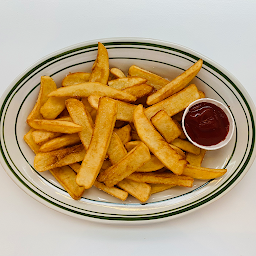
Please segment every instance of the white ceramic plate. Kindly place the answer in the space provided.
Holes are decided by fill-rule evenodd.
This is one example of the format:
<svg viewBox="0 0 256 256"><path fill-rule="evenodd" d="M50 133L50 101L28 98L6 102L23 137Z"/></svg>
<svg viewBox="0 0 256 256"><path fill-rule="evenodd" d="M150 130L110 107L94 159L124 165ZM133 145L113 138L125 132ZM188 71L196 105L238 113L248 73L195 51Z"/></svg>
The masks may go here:
<svg viewBox="0 0 256 256"><path fill-rule="evenodd" d="M1 98L1 163L8 174L18 186L35 199L47 206L60 212L83 219L116 223L134 223L138 224L170 219L188 213L206 205L221 197L237 184L249 169L255 157L255 107L248 94L236 78L219 65L202 55L184 47L175 44L145 39L116 38L101 40L108 50L110 59L110 67L120 67L126 74L130 65L135 64L169 79L174 78L202 57L204 62L203 67L196 78L192 82L196 84L200 90L204 91L207 97L213 98L229 106L235 121L235 133L230 143L225 147L219 150L207 153L202 165L206 167L217 168L227 168L226 175L218 179L207 181L195 181L193 188L175 188L153 195L147 203L142 205L135 199L131 197L124 203L95 188L85 192L81 200L76 201L71 198L48 172L38 173L33 167L34 155L23 140L23 136L30 129L25 121L36 100L39 89L41 75L51 76L59 86L61 81L69 72L84 71L90 71L97 54L97 41L82 43L54 53L42 59L29 68L12 83Z"/></svg>

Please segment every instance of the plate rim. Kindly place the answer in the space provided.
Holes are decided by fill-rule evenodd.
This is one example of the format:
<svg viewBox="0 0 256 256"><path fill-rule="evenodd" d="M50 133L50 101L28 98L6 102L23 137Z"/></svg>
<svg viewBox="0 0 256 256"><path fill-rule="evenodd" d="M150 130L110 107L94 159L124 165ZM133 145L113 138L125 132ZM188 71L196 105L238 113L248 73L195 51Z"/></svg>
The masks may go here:
<svg viewBox="0 0 256 256"><path fill-rule="evenodd" d="M127 42L149 43L154 44L170 47L174 47L178 48L183 51L187 52L191 54L199 56L203 58L215 68L215 67L233 83L233 81L237 84L242 95L245 96L246 100L249 104L251 111L250 115L254 120L256 111L255 106L252 100L243 85L239 82L237 78L223 67L217 63L205 56L191 49L181 45L169 42L162 41L154 39L121 37L114 38L108 38L96 40L92 40L83 42L66 47L49 54L42 58L41 58L29 67L14 79L6 89L2 95L0 100L1 114L4 100L16 83L25 75L39 64L51 57L59 55L59 54L85 46L97 44L97 42L107 43L114 42L116 43L120 41ZM223 196L231 190L244 176L249 170L255 158L256 154L255 149L253 149L249 161L244 170L234 182L223 192L199 206L193 208L193 209L183 212L180 214L153 219L147 220L151 222L156 221L165 220L182 216L209 204L213 202ZM46 201L35 195L35 192L31 192L29 188L24 187L21 182L18 182L17 176L16 179L12 171L10 171L3 158L2 145L1 146L1 163L5 171L20 188L35 199L50 208L66 214L68 215L77 217L83 219L88 219L96 221L102 221L106 222L106 220L98 219L87 217L81 215L73 214L71 212L60 209L55 209L56 206L48 205L45 203ZM127 223L145 223L145 220L138 220L133 222L129 221ZM109 220L112 223L117 221ZM117 223L121 223L118 220ZM240 87L243 91L241 92ZM2 116L1 119L2 122Z"/></svg>

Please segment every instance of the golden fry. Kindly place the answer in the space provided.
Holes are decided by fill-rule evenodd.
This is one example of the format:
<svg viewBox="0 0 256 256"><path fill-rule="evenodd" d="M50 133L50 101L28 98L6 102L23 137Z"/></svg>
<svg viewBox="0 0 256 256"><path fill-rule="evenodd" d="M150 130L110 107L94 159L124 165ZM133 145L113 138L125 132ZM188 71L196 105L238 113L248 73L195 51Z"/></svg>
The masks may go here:
<svg viewBox="0 0 256 256"><path fill-rule="evenodd" d="M133 196L143 203L147 201L149 198L151 194L151 186L145 183L144 183L125 179L119 182L118 182L117 186L121 188L126 191Z"/></svg>
<svg viewBox="0 0 256 256"><path fill-rule="evenodd" d="M199 179L202 180L207 179L205 180L217 178L222 176L228 171L225 169L216 169L206 168L189 165L188 164L184 171L184 175L191 177L195 179Z"/></svg>
<svg viewBox="0 0 256 256"><path fill-rule="evenodd" d="M126 77L124 73L120 69L116 68L111 68L110 71L110 73L116 77L117 78L122 78Z"/></svg>
<svg viewBox="0 0 256 256"><path fill-rule="evenodd" d="M95 125L91 141L88 149L82 163L79 173L78 173L76 181L78 185L83 186L87 189L93 186L95 180L101 168L107 152L111 138L111 137L116 119L117 110L116 101L107 97L103 97L100 99L98 111L96 118Z"/></svg>
<svg viewBox="0 0 256 256"><path fill-rule="evenodd" d="M127 88L123 90L122 91L130 94L134 96L138 99L143 97L149 94L153 91L153 87L147 84L141 84L139 85L135 85Z"/></svg>
<svg viewBox="0 0 256 256"><path fill-rule="evenodd" d="M51 120L35 119L30 122L30 126L35 129L44 130L52 132L69 133L69 134L74 133L76 133L82 130L82 127L72 122L67 121Z"/></svg>
<svg viewBox="0 0 256 256"><path fill-rule="evenodd" d="M129 124L121 128L117 129L114 130L117 135L118 135L121 140L123 144L125 144L131 140L131 127Z"/></svg>
<svg viewBox="0 0 256 256"><path fill-rule="evenodd" d="M96 95L110 97L110 98L122 100L128 102L136 101L136 97L132 95L127 93L110 87L101 83L95 82L88 82L86 83L78 84L76 85L59 88L48 95L50 97L72 97L76 96L81 97L88 97L91 95Z"/></svg>
<svg viewBox="0 0 256 256"><path fill-rule="evenodd" d="M187 141L177 138L171 142L171 144L187 152L192 153L196 155L199 155L200 153L200 148L192 144L191 142Z"/></svg>
<svg viewBox="0 0 256 256"><path fill-rule="evenodd" d="M153 194L161 192L169 189L173 187L175 187L175 185L158 184L157 184L151 184L151 194Z"/></svg>
<svg viewBox="0 0 256 256"><path fill-rule="evenodd" d="M80 199L85 189L84 188L77 185L75 179L76 181L76 173L68 166L63 166L63 167L51 169L50 171L51 173L55 178L63 187L69 194L74 200L76 200Z"/></svg>
<svg viewBox="0 0 256 256"><path fill-rule="evenodd" d="M158 90L147 98L147 104L150 105L155 104L165 99L170 96L179 91L189 84L190 81L195 77L202 67L203 61L200 59L193 65L188 69L180 75L178 76L169 83Z"/></svg>
<svg viewBox="0 0 256 256"><path fill-rule="evenodd" d="M152 123L159 132L165 139L168 143L172 142L174 139L178 138L181 134L181 132L179 128L169 115L163 110L161 110L155 115L151 118L151 121Z"/></svg>
<svg viewBox="0 0 256 256"><path fill-rule="evenodd" d="M132 76L139 77L147 79L147 84L151 85L152 86L156 89L158 90L162 88L164 86L170 82L170 81L163 78L155 74L141 68L137 66L134 65L129 68L129 75Z"/></svg>
<svg viewBox="0 0 256 256"><path fill-rule="evenodd" d="M135 172L126 178L134 181L149 183L158 184L177 185L178 186L188 187L192 187L194 179L191 177L186 176L182 175L176 175L169 172L168 173L164 172L158 173L160 172L145 173L141 173Z"/></svg>
<svg viewBox="0 0 256 256"><path fill-rule="evenodd" d="M98 181L103 182L104 182L106 186L111 187L117 184L117 183L125 178L142 166L143 164L149 160L151 156L150 155L148 147L143 143L141 141L141 143L122 158L119 162L107 169L100 173L98 177Z"/></svg>
<svg viewBox="0 0 256 256"><path fill-rule="evenodd" d="M34 130L34 128L32 134L33 140L34 140L36 144L41 145L52 139L62 135L62 133L50 132L42 130Z"/></svg>
<svg viewBox="0 0 256 256"><path fill-rule="evenodd" d="M109 59L107 50L103 44L99 42L98 45L98 50L97 57L93 65L91 75L89 81L92 82L99 82L103 84L107 84L109 76Z"/></svg>
<svg viewBox="0 0 256 256"><path fill-rule="evenodd" d="M84 83L85 82L89 82L89 79L91 75L90 73L82 72L77 72L75 73L71 73L66 76L62 81L62 86L64 87L73 85L78 84Z"/></svg>
<svg viewBox="0 0 256 256"><path fill-rule="evenodd" d="M88 149L91 139L93 132L93 127L94 125L91 117L84 105L81 101L74 99L69 99L67 100L66 101L66 106L69 113L74 123L81 126L82 130L78 132L78 134L83 145L84 145L85 149Z"/></svg>
<svg viewBox="0 0 256 256"><path fill-rule="evenodd" d="M198 90L196 86L192 84L180 91L166 99L162 101L147 108L146 107L145 113L146 115L149 119L157 113L158 111L163 110L170 116L172 116L178 113L183 110L191 103L196 100L200 98L200 96Z"/></svg>
<svg viewBox="0 0 256 256"><path fill-rule="evenodd" d="M109 81L108 84L111 87L116 89L121 90L131 87L135 85L138 85L146 83L147 80L143 78L137 77L127 77L123 78L120 78Z"/></svg>
<svg viewBox="0 0 256 256"><path fill-rule="evenodd" d="M39 152L48 152L52 151L65 147L77 144L80 142L80 138L79 138L78 134L74 133L75 134L66 134L59 137L53 139L45 143L40 147Z"/></svg>
<svg viewBox="0 0 256 256"><path fill-rule="evenodd" d="M42 117L40 113L40 110L41 108L45 103L48 99L48 94L53 91L57 89L56 84L52 78L47 76L42 76L41 78L41 82L40 89L36 104L30 113L27 119L27 122L30 126L31 121L32 121L35 119L41 119Z"/></svg>
<svg viewBox="0 0 256 256"><path fill-rule="evenodd" d="M139 105L134 112L134 124L136 128L138 134L140 138L149 148L152 153L169 169L176 174L181 175L187 163L176 151L172 149L169 145L155 129L150 121L149 121L144 113L143 106Z"/></svg>
<svg viewBox="0 0 256 256"><path fill-rule="evenodd" d="M201 154L197 155L191 153L187 153L186 158L186 159L190 165L200 167L206 152L206 150L204 149L200 149L200 153Z"/></svg>
<svg viewBox="0 0 256 256"><path fill-rule="evenodd" d="M35 154L39 152L39 150L40 146L36 144L34 140L32 135L34 130L35 129L30 129L29 132L24 135L24 140L27 144L32 150Z"/></svg>
<svg viewBox="0 0 256 256"><path fill-rule="evenodd" d="M74 163L82 161L85 155L85 150L82 144L71 147L45 153L37 153L34 159L34 166L37 171L40 172L46 171L57 167L60 167Z"/></svg>

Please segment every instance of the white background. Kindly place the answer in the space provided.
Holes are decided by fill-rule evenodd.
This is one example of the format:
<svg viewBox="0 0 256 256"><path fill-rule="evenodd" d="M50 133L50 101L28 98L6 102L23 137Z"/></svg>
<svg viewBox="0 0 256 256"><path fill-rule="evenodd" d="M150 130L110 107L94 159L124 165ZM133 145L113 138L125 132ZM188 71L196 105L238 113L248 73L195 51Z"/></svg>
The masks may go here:
<svg viewBox="0 0 256 256"><path fill-rule="evenodd" d="M41 0L37 1L27 0L0 0L0 93L2 94L13 79L41 57L67 46L89 40L114 37L145 37L177 43L197 51L214 60L236 76L256 103L256 32L256 0L216 0L212 1L202 0L131 0L127 1L113 0L69 0ZM256 255L256 163L254 163L248 173L236 187L219 200L199 210L180 218L161 223L139 226L123 226L98 224L69 217L46 207L30 197L14 184L14 183L0 166L0 255L106 255L191 255L247 255Z"/></svg>

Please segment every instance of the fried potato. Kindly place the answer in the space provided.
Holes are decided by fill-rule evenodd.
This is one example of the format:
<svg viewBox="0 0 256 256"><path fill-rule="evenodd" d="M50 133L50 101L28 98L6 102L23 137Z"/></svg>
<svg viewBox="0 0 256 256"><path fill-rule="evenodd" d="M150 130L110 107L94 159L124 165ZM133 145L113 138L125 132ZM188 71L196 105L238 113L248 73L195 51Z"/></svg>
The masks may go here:
<svg viewBox="0 0 256 256"><path fill-rule="evenodd" d="M131 140L135 141L133 140L137 141L141 141L141 140L137 132L138 131L132 130L131 135Z"/></svg>
<svg viewBox="0 0 256 256"><path fill-rule="evenodd" d="M52 169L58 167L60 167L74 163L79 162L83 160L85 155L85 150L82 144L74 146L45 153L37 153L34 159L34 165L35 169L39 172L41 172Z"/></svg>
<svg viewBox="0 0 256 256"><path fill-rule="evenodd" d="M147 84L151 85L152 86L157 90L161 89L164 86L170 82L170 81L159 76L149 71L143 69L137 66L134 65L129 68L129 75L132 76L139 77L147 79Z"/></svg>
<svg viewBox="0 0 256 256"><path fill-rule="evenodd" d="M187 152L192 153L196 155L199 155L200 153L200 148L192 144L191 142L187 141L177 138L170 143L175 146L176 146L181 149Z"/></svg>
<svg viewBox="0 0 256 256"><path fill-rule="evenodd" d="M177 152L180 156L183 156L181 157L185 159L186 157L186 156L185 152L181 150L181 149L176 146L169 144L171 148Z"/></svg>
<svg viewBox="0 0 256 256"><path fill-rule="evenodd" d="M76 133L82 130L82 127L72 122L67 121L51 120L35 119L30 122L30 126L35 129L44 130L52 132L69 133L67 134Z"/></svg>
<svg viewBox="0 0 256 256"><path fill-rule="evenodd" d="M66 76L62 81L62 86L64 87L72 85L79 84L86 82L89 82L89 79L91 75L91 73L81 72L74 72L76 73L71 73Z"/></svg>
<svg viewBox="0 0 256 256"><path fill-rule="evenodd" d="M181 133L179 137L181 139L187 139L187 138L183 130L181 125L178 121L173 118L172 119L175 123L176 125L179 129Z"/></svg>
<svg viewBox="0 0 256 256"><path fill-rule="evenodd" d="M153 194L161 192L169 189L173 187L175 187L175 185L158 184L157 184L151 184L151 194Z"/></svg>
<svg viewBox="0 0 256 256"><path fill-rule="evenodd" d="M94 186L103 191L115 197L124 201L128 197L128 193L127 192L122 190L115 187L108 188L110 187L105 186L105 184L101 183L96 180L95 179ZM71 164L70 167L77 173L79 172L81 165L77 163L73 163L75 164ZM108 162L109 164L109 161L104 161L104 163L103 164ZM103 169L103 166L102 167Z"/></svg>
<svg viewBox="0 0 256 256"><path fill-rule="evenodd" d="M46 102L40 109L40 113L42 114L43 118L48 119L55 119L65 108L65 100L68 98L56 98L50 97Z"/></svg>
<svg viewBox="0 0 256 256"><path fill-rule="evenodd" d="M200 167L206 152L206 150L204 149L200 149L200 153L201 154L197 155L191 153L187 153L186 155L186 159L190 165Z"/></svg>
<svg viewBox="0 0 256 256"><path fill-rule="evenodd" d="M117 120L125 121L128 122L132 122L133 118L133 112L136 107L137 106L127 103L123 102L118 100L116 103L117 103ZM88 97L88 100L92 107L93 107L96 109L98 109L98 103L101 96L96 95L92 95Z"/></svg>
<svg viewBox="0 0 256 256"><path fill-rule="evenodd" d="M88 97L85 97L81 99L81 100L85 107L88 112L91 113L94 109L90 104L88 101Z"/></svg>
<svg viewBox="0 0 256 256"><path fill-rule="evenodd" d="M105 97L100 98L98 112L96 118L95 125L91 141L88 149L82 163L79 173L78 173L76 181L78 185L83 186L88 189L92 186L101 168L109 146L112 134L116 119L117 110L117 106L116 102L112 99Z"/></svg>
<svg viewBox="0 0 256 256"><path fill-rule="evenodd" d="M130 141L126 143L125 142L125 147L129 153L129 151L130 151L140 143L142 142L140 141Z"/></svg>
<svg viewBox="0 0 256 256"><path fill-rule="evenodd" d="M176 175L170 172L159 172L145 173L141 173L135 172L128 176L127 179L139 182L151 183L156 184L163 184L180 186L185 187L192 187L194 179L191 177L186 176L182 175Z"/></svg>
<svg viewBox="0 0 256 256"><path fill-rule="evenodd" d="M47 76L42 76L41 78L41 82L40 89L36 104L34 106L27 119L27 122L30 126L31 121L32 121L35 119L41 119L42 117L40 113L40 110L41 108L45 103L48 99L48 94L53 91L57 88L56 84L52 78Z"/></svg>
<svg viewBox="0 0 256 256"><path fill-rule="evenodd" d="M45 143L40 147L39 152L48 152L52 151L65 147L73 145L80 143L80 139L78 135L79 134L73 133L75 134L66 134L59 137L53 139Z"/></svg>
<svg viewBox="0 0 256 256"><path fill-rule="evenodd" d="M182 120L182 118L184 111L185 110L181 111L171 117L178 122L181 122Z"/></svg>
<svg viewBox="0 0 256 256"><path fill-rule="evenodd" d="M128 102L136 101L136 97L132 95L127 93L110 87L101 83L95 82L88 82L86 83L78 84L76 85L59 88L48 95L50 97L72 97L76 96L81 97L90 97L88 96L93 95L106 96L115 99L117 99Z"/></svg>
<svg viewBox="0 0 256 256"><path fill-rule="evenodd" d="M27 144L32 150L35 154L39 152L39 150L40 146L36 144L34 140L32 135L34 130L35 129L30 129L28 133L25 134L23 138L24 138L24 140Z"/></svg>
<svg viewBox="0 0 256 256"><path fill-rule="evenodd" d="M109 81L108 84L110 87L121 90L131 87L135 85L138 85L146 83L147 80L143 78L137 77L126 77L124 78L120 78Z"/></svg>
<svg viewBox="0 0 256 256"><path fill-rule="evenodd" d="M202 59L200 59L193 65L188 69L180 75L174 79L166 85L152 94L147 98L147 103L148 105L152 105L157 103L165 99L170 96L179 91L189 84L190 81L197 75L201 68L203 63Z"/></svg>
<svg viewBox="0 0 256 256"><path fill-rule="evenodd" d="M182 174L183 171L187 163L176 151L172 149L169 145L155 129L151 122L147 118L144 112L142 105L138 105L134 112L134 124L136 128L138 134L140 138L149 148L152 153L169 169L173 172L178 175Z"/></svg>
<svg viewBox="0 0 256 256"><path fill-rule="evenodd" d="M166 99L147 108L146 107L145 113L146 115L149 119L157 113L158 111L163 110L170 116L172 116L178 113L183 110L191 103L196 100L200 98L200 96L197 87L193 84L192 84L180 91Z"/></svg>
<svg viewBox="0 0 256 256"><path fill-rule="evenodd" d="M50 171L51 173L54 177L62 186L69 194L74 200L76 200L80 199L85 189L82 187L77 185L75 179L76 181L76 173L68 166L63 166L63 167L51 169Z"/></svg>
<svg viewBox="0 0 256 256"><path fill-rule="evenodd" d="M134 96L138 99L143 97L149 94L153 91L153 87L147 84L142 84L138 85L135 85L122 90L122 91L130 94Z"/></svg>
<svg viewBox="0 0 256 256"><path fill-rule="evenodd" d="M106 186L111 187L117 184L117 183L125 178L135 171L151 158L150 153L148 148L145 144L141 142L141 143L122 158L119 162L107 169L100 173L97 180L101 182L104 182Z"/></svg>
<svg viewBox="0 0 256 256"><path fill-rule="evenodd" d="M91 117L89 113L82 102L76 99L67 99L66 102L66 107L74 123L81 126L82 130L78 132L78 134L83 145L84 145L85 149L88 149L92 136L93 132L93 127L94 125Z"/></svg>
<svg viewBox="0 0 256 256"><path fill-rule="evenodd" d="M107 152L109 159L113 165L120 161L127 153L127 152L121 140L118 135L114 132L113 133L110 142Z"/></svg>
<svg viewBox="0 0 256 256"><path fill-rule="evenodd" d="M107 50L103 44L99 42L98 43L98 50L97 57L93 65L91 75L89 81L92 82L98 82L103 84L107 84L109 76L109 59Z"/></svg>
<svg viewBox="0 0 256 256"><path fill-rule="evenodd" d="M121 128L117 129L114 130L114 132L118 135L121 140L123 144L125 144L131 140L131 127L129 124Z"/></svg>
<svg viewBox="0 0 256 256"><path fill-rule="evenodd" d="M200 98L205 98L205 93L201 91L199 91Z"/></svg>
<svg viewBox="0 0 256 256"><path fill-rule="evenodd" d="M108 187L104 184L97 181L97 180L94 182L94 186L103 191L113 196L122 200L123 201L125 201L126 200L128 196L128 192L127 192L115 187Z"/></svg>
<svg viewBox="0 0 256 256"><path fill-rule="evenodd" d="M149 198L151 194L151 186L145 183L143 183L125 179L121 181L116 185L126 191L134 197L143 203L147 201Z"/></svg>
<svg viewBox="0 0 256 256"><path fill-rule="evenodd" d="M136 172L150 172L159 170L165 167L164 165L156 156L152 155L150 160L146 162L143 166L139 168Z"/></svg>
<svg viewBox="0 0 256 256"><path fill-rule="evenodd" d="M62 135L62 133L51 132L42 130L35 130L33 129L32 135L33 139L36 144L41 145L52 139Z"/></svg>
<svg viewBox="0 0 256 256"><path fill-rule="evenodd" d="M225 169L216 169L206 168L189 165L188 164L184 171L184 175L191 177L195 179L199 179L202 180L207 179L205 180L217 178L222 176L228 171Z"/></svg>
<svg viewBox="0 0 256 256"><path fill-rule="evenodd" d="M121 70L117 68L112 68L111 67L110 72L114 77L119 78L125 78L126 77L122 70Z"/></svg>
<svg viewBox="0 0 256 256"><path fill-rule="evenodd" d="M172 142L174 139L178 138L181 134L181 132L179 128L169 115L163 110L161 110L155 115L151 118L151 121L152 123L159 132L165 139L168 143Z"/></svg>

